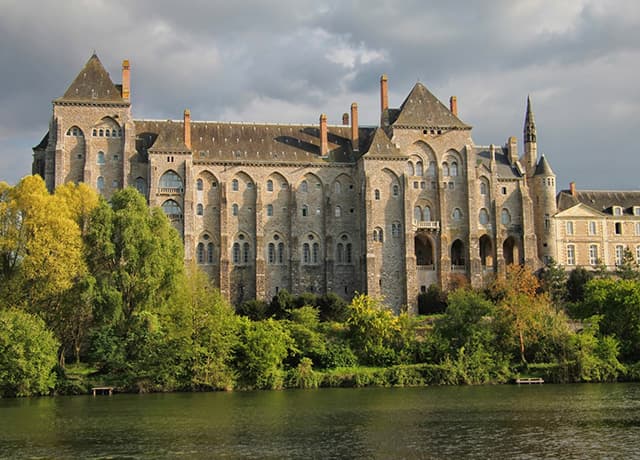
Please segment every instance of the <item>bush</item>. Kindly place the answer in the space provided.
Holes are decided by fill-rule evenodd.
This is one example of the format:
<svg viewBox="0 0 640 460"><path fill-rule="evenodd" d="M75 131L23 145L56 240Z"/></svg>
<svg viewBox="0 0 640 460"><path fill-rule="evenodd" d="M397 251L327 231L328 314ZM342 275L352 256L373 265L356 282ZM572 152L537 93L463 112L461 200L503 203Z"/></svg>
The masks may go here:
<svg viewBox="0 0 640 460"><path fill-rule="evenodd" d="M427 290L427 291L418 295L418 313L424 315L428 315L442 313L446 310L446 296L438 286L432 283Z"/></svg>
<svg viewBox="0 0 640 460"><path fill-rule="evenodd" d="M59 344L40 318L22 311L14 309L0 311L0 397L15 396L26 396L47 394L54 388L56 381L56 375L54 368L57 362L57 351Z"/></svg>

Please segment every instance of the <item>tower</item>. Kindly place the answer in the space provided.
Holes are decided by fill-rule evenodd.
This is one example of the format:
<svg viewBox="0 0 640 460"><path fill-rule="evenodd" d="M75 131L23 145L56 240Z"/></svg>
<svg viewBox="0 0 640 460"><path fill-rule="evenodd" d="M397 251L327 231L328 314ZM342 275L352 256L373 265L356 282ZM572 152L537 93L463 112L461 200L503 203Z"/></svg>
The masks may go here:
<svg viewBox="0 0 640 460"><path fill-rule="evenodd" d="M531 177L535 171L537 159L537 136L534 116L529 95L527 98L527 106L523 133L524 145L524 160L526 173L527 177Z"/></svg>
<svg viewBox="0 0 640 460"><path fill-rule="evenodd" d="M530 181L532 185L533 193L534 219L538 245L538 254L543 263L548 264L552 258L557 260L556 249L556 245L553 216L557 213L556 194L556 176L543 154L535 168L534 174Z"/></svg>

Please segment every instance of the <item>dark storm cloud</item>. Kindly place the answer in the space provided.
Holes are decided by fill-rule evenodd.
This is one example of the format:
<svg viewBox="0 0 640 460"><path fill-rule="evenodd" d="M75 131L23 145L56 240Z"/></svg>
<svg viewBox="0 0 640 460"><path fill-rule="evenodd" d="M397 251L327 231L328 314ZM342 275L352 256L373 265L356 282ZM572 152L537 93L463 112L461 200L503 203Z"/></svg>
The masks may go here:
<svg viewBox="0 0 640 460"><path fill-rule="evenodd" d="M133 109L135 118L178 118L187 106L195 119L225 119L316 122L320 112L326 112L334 123L355 99L359 104L362 123L376 123L378 116L378 80L381 73L389 74L391 105L399 105L418 78L445 102L449 95L457 94L462 120L474 126L473 139L480 144L503 143L509 135L521 137L525 97L532 94L539 133L540 151L546 152L562 187L574 178L579 186L640 188L636 175L640 162L635 152L633 135L640 115L640 93L634 88L640 68L640 13L635 1L523 1L451 2L411 0L389 2L249 1L124 1L77 0L62 2L0 1L0 62L0 178L12 182L30 170L30 150L46 131L51 111L50 100L61 95L95 49L115 81L120 81L120 62L125 58L131 59ZM611 165L611 158L617 158L623 167Z"/></svg>

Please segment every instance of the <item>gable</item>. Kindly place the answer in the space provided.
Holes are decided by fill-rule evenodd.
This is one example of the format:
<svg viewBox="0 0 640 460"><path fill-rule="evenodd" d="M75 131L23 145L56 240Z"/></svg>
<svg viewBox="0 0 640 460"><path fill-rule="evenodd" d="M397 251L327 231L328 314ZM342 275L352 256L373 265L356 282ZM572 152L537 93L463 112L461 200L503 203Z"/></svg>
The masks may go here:
<svg viewBox="0 0 640 460"><path fill-rule="evenodd" d="M555 217L560 218L576 218L580 217L593 218L599 218L606 217L606 215L588 206L581 203L576 204L576 205L559 212L555 214Z"/></svg>

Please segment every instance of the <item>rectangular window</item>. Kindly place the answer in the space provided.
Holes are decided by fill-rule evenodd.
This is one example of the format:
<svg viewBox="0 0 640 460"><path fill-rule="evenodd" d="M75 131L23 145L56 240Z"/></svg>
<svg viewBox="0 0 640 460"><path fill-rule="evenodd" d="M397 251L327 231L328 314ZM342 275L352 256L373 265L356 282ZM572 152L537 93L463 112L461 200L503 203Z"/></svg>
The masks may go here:
<svg viewBox="0 0 640 460"><path fill-rule="evenodd" d="M621 265L623 261L624 251L624 247L621 245L617 245L615 249L615 261L616 265Z"/></svg>
<svg viewBox="0 0 640 460"><path fill-rule="evenodd" d="M640 216L640 206L634 206L633 209L633 214L636 216Z"/></svg>
<svg viewBox="0 0 640 460"><path fill-rule="evenodd" d="M639 264L640 264L640 246L636 246L636 263Z"/></svg>
<svg viewBox="0 0 640 460"><path fill-rule="evenodd" d="M615 225L614 231L616 235L621 235L622 233L622 223L620 222L616 222Z"/></svg>
<svg viewBox="0 0 640 460"><path fill-rule="evenodd" d="M576 260L575 257L575 246L573 245L568 245L567 248L567 265L575 265Z"/></svg>
<svg viewBox="0 0 640 460"><path fill-rule="evenodd" d="M598 259L598 249L597 245L590 245L589 250L589 261L590 265L594 266L597 265Z"/></svg>
<svg viewBox="0 0 640 460"><path fill-rule="evenodd" d="M588 225L588 231L589 235L595 235L597 234L597 230L596 223L595 221L590 221Z"/></svg>
<svg viewBox="0 0 640 460"><path fill-rule="evenodd" d="M572 221L568 221L567 223L566 221L566 234L569 235L573 235L574 233L574 228L573 223Z"/></svg>
<svg viewBox="0 0 640 460"><path fill-rule="evenodd" d="M635 233L636 235L640 235L640 222L639 222L635 224Z"/></svg>

